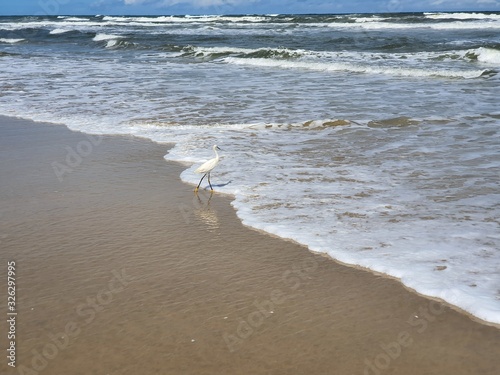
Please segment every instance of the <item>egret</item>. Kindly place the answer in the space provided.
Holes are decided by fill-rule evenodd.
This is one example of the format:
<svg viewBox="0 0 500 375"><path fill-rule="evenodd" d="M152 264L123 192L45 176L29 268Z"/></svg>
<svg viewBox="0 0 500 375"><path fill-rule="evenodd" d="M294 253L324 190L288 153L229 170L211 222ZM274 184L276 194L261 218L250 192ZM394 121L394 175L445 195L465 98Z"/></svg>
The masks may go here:
<svg viewBox="0 0 500 375"><path fill-rule="evenodd" d="M218 164L220 159L217 150L221 150L217 145L213 145L213 150L216 156L202 164L202 165L195 170L196 173L202 173L204 174L195 190L193 191L197 192L200 186L202 181L205 177L206 176L208 176L208 181L211 189L213 192L213 188L210 182L210 173Z"/></svg>

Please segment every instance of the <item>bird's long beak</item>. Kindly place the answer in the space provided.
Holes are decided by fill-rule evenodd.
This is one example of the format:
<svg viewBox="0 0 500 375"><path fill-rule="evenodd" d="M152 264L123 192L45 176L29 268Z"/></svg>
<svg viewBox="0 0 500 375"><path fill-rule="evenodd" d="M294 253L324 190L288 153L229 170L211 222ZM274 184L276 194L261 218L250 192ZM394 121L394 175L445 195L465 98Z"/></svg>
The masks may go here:
<svg viewBox="0 0 500 375"><path fill-rule="evenodd" d="M217 146L216 149L217 147L217 149L222 151L222 149L221 148Z"/></svg>

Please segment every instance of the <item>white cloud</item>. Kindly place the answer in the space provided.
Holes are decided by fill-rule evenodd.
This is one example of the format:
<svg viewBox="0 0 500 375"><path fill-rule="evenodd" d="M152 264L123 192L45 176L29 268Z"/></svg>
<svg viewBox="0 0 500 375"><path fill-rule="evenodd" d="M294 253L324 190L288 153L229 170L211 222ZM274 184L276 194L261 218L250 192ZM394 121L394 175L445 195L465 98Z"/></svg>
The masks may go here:
<svg viewBox="0 0 500 375"><path fill-rule="evenodd" d="M479 5L493 5L498 6L500 3L500 1L496 0L435 0L430 3L431 5L436 6L441 6L446 5L450 7L451 8L456 8L460 6L468 7L470 8Z"/></svg>
<svg viewBox="0 0 500 375"><path fill-rule="evenodd" d="M195 7L201 7L222 6L236 6L241 4L245 4L251 2L247 0L163 0L163 4L169 6L179 4L184 4Z"/></svg>
<svg viewBox="0 0 500 375"><path fill-rule="evenodd" d="M253 2L255 2L258 0L160 0L156 1L146 0L124 0L125 5L137 5L145 3L153 3L158 6L166 6L164 7L172 6L180 4L197 8L202 8L224 6L229 6L229 7L241 5L246 5Z"/></svg>
<svg viewBox="0 0 500 375"><path fill-rule="evenodd" d="M496 0L477 0L477 3L480 4L484 4L489 5L489 4L493 5L500 6L500 1Z"/></svg>

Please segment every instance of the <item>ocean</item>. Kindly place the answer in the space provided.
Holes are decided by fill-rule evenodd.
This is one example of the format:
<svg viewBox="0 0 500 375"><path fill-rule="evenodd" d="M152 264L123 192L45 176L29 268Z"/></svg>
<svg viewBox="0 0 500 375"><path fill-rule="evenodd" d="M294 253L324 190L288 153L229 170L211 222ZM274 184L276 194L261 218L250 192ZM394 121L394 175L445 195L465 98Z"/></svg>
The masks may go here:
<svg viewBox="0 0 500 375"><path fill-rule="evenodd" d="M500 322L500 12L475 13L409 13L387 14L118 17L108 16L0 17L0 114L68 125L72 129L94 134L129 134L175 145L164 158L187 165L180 178L195 187L200 177L193 170L212 155L211 146L217 144L221 149L222 160L210 177L216 191L235 195L233 204L243 224L295 241L346 264L359 266L400 279L403 284L419 293L444 300L487 322ZM185 206L174 213L181 220Z"/></svg>

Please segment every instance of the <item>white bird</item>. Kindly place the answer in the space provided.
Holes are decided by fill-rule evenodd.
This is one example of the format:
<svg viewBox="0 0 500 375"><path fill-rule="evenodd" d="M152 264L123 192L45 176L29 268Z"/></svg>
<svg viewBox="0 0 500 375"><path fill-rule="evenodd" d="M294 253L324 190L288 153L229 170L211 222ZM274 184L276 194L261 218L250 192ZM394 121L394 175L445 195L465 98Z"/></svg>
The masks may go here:
<svg viewBox="0 0 500 375"><path fill-rule="evenodd" d="M202 173L204 174L195 190L193 191L197 192L200 186L203 179L208 175L208 181L211 189L213 192L213 188L210 182L210 173L218 164L220 159L217 150L222 150L216 145L213 146L213 152L214 150L216 156L202 164L202 165L195 170L196 173Z"/></svg>

